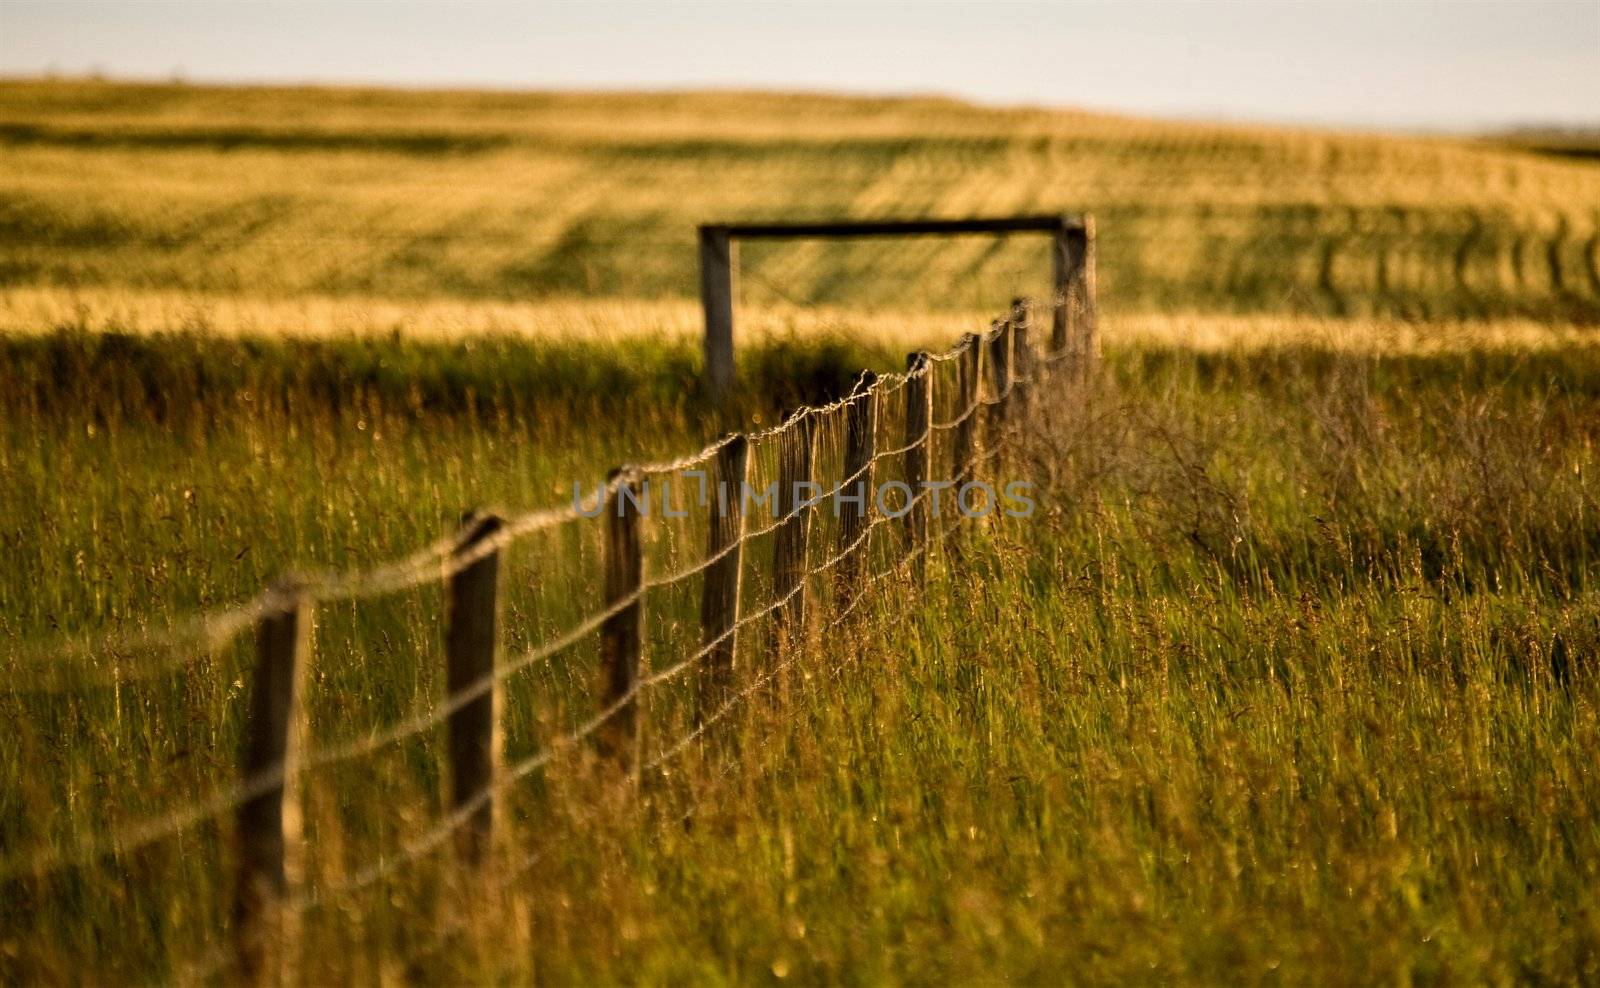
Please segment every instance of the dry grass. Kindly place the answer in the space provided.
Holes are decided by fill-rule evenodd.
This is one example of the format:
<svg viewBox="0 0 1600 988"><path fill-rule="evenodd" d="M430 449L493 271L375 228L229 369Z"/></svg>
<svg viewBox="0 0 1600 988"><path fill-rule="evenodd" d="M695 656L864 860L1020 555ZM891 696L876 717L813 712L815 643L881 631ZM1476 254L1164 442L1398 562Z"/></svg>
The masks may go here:
<svg viewBox="0 0 1600 988"><path fill-rule="evenodd" d="M74 292L192 293L240 299L375 298L386 304L451 301L472 305L574 298L694 298L693 225L710 219L1093 211L1101 222L1102 298L1110 312L1212 311L1419 318L1522 316L1593 324L1600 300L1600 172L1589 162L1467 141L1158 123L1074 113L980 109L955 103L748 95L450 94L8 83L0 87L3 288L42 291L70 309ZM950 242L763 245L745 250L745 298L757 306L790 299L843 306L998 311L1012 295L1039 292L1045 255L1026 238Z"/></svg>
<svg viewBox="0 0 1600 988"><path fill-rule="evenodd" d="M891 579L852 638L831 632L805 665L790 706L749 706L635 801L582 758L562 759L510 793L511 821L490 891L455 887L461 876L435 857L314 908L299 965L307 980L947 980L951 978L1252 980L1585 979L1595 974L1596 791L1582 756L1596 741L1594 658L1600 651L1595 443L1600 374L1592 348L1376 355L1294 346L1210 351L1147 344L1109 347L1105 389L1090 398L1052 390L1033 458L1013 462L1042 483L1040 517L995 529L919 603ZM626 430L564 425L583 393L525 399L487 386L553 344L518 341L447 372L456 387L508 405L410 404L404 387L370 382L343 408L260 371L251 387L264 402L237 404L224 378L181 403L102 417L88 400L9 416L7 467L29 485L9 492L4 517L46 519L12 554L6 612L25 638L46 632L60 614L119 624L181 599L226 600L250 592L294 550L338 563L385 555L428 539L483 493L520 507L553 502L571 470L688 444L700 412L692 399L644 398ZM230 778L248 653L241 647L170 676L61 696L11 694L1 818L8 847L73 846L109 825L189 800ZM150 848L43 878L8 881L3 958L12 977L60 979L87 967L116 980L177 976L226 934L228 827L205 825ZM310 709L315 745L335 745L439 704L438 593L424 592L323 611ZM442 741L428 733L370 758L319 769L308 780L312 889L333 889L439 820ZM595 541L529 544L508 561L508 650L527 648L592 606ZM523 758L593 707L589 646L508 683L508 758ZM694 642L692 594L651 605L653 661L662 666ZM175 374L199 359L159 339L126 344L125 363ZM684 696L652 703L651 750L675 737ZM664 357L634 346L577 352L637 369ZM695 538L651 541L679 565L693 557ZM746 643L741 676L760 669L759 635ZM418 368L450 351L411 343Z"/></svg>
<svg viewBox="0 0 1600 988"><path fill-rule="evenodd" d="M1600 173L1584 162L1465 142L1179 125L953 104L748 95L422 94L6 83L0 90L0 544L0 666L0 981L179 981L228 938L232 837L227 819L37 877L13 866L43 853L73 856L116 825L192 801L233 779L250 654L242 644L136 679L153 656L93 650L27 689L59 635L158 626L187 609L245 599L286 570L371 563L433 540L471 505L543 508L617 463L693 448L730 424L771 423L782 406L836 394L861 364L897 369L906 348L977 328L1018 290L1036 290L1042 260L1023 243L774 248L745 255L745 390L722 418L699 397L691 225L704 217L1093 209L1101 221L1106 373L1092 392L1047 387L1018 470L1040 482L1039 517L982 528L958 569L937 556L926 596L886 577L856 624L823 636L782 703L752 702L634 796L579 750L511 789L495 866L481 884L438 854L348 895L336 889L439 821L446 768L437 730L307 776L309 910L297 979L382 982L1591 982L1600 976L1600 792L1588 762L1600 739L1597 454L1600 358L1592 333ZM427 589L321 610L308 704L313 745L338 745L440 706L440 593ZM600 541L591 529L522 544L504 563L506 651L523 651L594 609ZM594 710L592 641L506 682L507 758L526 758ZM663 665L697 642L695 586L650 600L651 661ZM651 529L654 565L686 564L703 544L690 522ZM688 720L687 686L652 702L647 747L658 751ZM740 676L762 668L757 636L742 646Z"/></svg>

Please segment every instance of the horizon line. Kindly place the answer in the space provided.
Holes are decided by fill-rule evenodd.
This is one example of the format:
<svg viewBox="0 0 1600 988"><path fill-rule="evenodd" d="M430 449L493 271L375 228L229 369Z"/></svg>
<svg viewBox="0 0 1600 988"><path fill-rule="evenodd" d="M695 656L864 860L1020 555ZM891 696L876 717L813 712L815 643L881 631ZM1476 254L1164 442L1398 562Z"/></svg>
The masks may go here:
<svg viewBox="0 0 1600 988"><path fill-rule="evenodd" d="M762 84L664 82L657 85L579 85L482 80L453 82L433 80L412 83L389 79L347 79L304 77L236 77L190 76L180 71L164 74L119 73L92 69L76 71L9 72L0 67L0 84L60 83L206 89L343 90L419 94L462 94L478 92L511 95L690 95L701 94L815 97L874 101L943 102L1001 112L1073 113L1179 124L1263 127L1391 136L1502 137L1529 133L1600 134L1600 113L1585 121L1572 118L1497 118L1476 123L1419 122L1390 124L1356 118L1241 115L1221 108L1171 108L1145 110L985 98L945 91L922 89L873 89L803 85L791 87Z"/></svg>

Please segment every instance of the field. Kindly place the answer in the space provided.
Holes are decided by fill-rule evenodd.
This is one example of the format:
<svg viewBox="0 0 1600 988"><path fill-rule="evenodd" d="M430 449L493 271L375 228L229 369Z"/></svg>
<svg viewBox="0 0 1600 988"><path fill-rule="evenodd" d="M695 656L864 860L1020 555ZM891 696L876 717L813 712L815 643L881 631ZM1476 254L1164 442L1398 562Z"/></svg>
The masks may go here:
<svg viewBox="0 0 1600 988"><path fill-rule="evenodd" d="M8 981L201 981L230 924L228 814L132 850L102 854L100 837L214 792L234 775L251 650L95 646L251 596L284 573L375 564L436 540L474 505L522 511L562 504L618 464L691 451L726 429L772 425L782 409L839 395L862 365L893 371L912 346L942 347L1043 285L1044 248L1027 240L752 246L741 259L741 391L719 412L699 394L693 224L707 219L1087 211L1097 218L1104 356L1098 381L1050 390L1008 468L1039 483L1039 514L974 530L960 566L941 550L923 594L886 580L854 621L807 652L782 703L749 703L635 795L580 751L513 787L496 868L481 882L434 854L345 895L339 887L427 832L442 814L442 730L307 773L308 919L295 965L303 980L643 982L1594 981L1600 974L1599 587L1600 169L1591 158L1507 143L1175 124L958 103L739 94L612 95L270 90L11 82L0 86L0 538L0 640L8 643L0 758L0 977ZM308 699L312 748L335 748L441 705L440 591L430 587L322 609ZM588 530L522 543L506 558L505 650L520 653L594 608L598 537ZM517 760L593 712L593 641L507 680L505 753ZM692 593L650 600L651 661L659 668L697 641ZM651 565L691 561L698 533L660 525ZM682 724L687 697L670 691L650 709L659 746Z"/></svg>
<svg viewBox="0 0 1600 988"><path fill-rule="evenodd" d="M901 101L758 95L425 94L10 83L0 90L0 141L6 146L0 256L10 297L8 324L37 330L39 310L147 325L184 313L275 328L270 300L296 299L339 327L464 319L439 303L693 298L693 225L710 219L1093 211L1101 224L1102 300L1113 313L1232 312L1430 318L1517 317L1593 323L1600 292L1600 177L1590 160L1482 142L1176 124L1037 110L985 111L942 100ZM1039 246L977 238L956 243L747 246L745 297L758 306L798 299L808 305L996 311L1038 266ZM498 325L522 329L530 320L511 312Z"/></svg>

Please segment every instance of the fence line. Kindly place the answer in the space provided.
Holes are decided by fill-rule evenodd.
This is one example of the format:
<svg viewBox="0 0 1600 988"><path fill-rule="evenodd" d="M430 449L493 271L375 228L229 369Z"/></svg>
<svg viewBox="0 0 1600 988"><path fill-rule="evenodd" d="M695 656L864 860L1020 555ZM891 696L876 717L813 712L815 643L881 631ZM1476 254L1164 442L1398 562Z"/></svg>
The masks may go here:
<svg viewBox="0 0 1600 988"><path fill-rule="evenodd" d="M286 907L303 915L342 895L358 891L395 874L407 866L433 856L488 798L487 792L481 799L450 814L391 858L383 859L358 871L355 876L329 888L301 894ZM806 656L796 650L778 665L742 689L695 728L660 751L642 766L644 771L665 773L663 766L708 734L711 727L755 694L774 683L783 672L798 665ZM589 735L620 706L620 702L594 716L583 728L553 743L561 746L518 764L510 772L515 782L545 765ZM226 943L206 953L199 961L188 966L177 980L184 985L216 977L239 963L238 950ZM490 894L505 890L548 850L540 846L509 868L498 869L486 892ZM464 914L455 914L455 919L425 946L403 958L408 963L441 949L444 936L465 929L469 921ZM877 572L867 582L877 583L926 550L924 546L902 561ZM826 676L835 677L855 661L858 653L848 650L844 658L829 669ZM837 628L855 609L862 597L858 597L824 629ZM731 772L731 764L722 774Z"/></svg>
<svg viewBox="0 0 1600 988"><path fill-rule="evenodd" d="M672 666L636 682L628 693L613 701L576 730L548 742L546 749L507 768L500 779L454 810L419 837L407 842L399 852L358 870L354 876L327 888L303 892L283 905L288 911L302 915L329 901L363 889L433 855L490 802L496 792L510 787L591 737L629 703L655 685L675 678L711 653L720 638ZM797 649L782 662L742 689L694 728L643 764L642 771L654 772L707 733L709 729L749 697L772 683L782 672L800 663L806 656ZM188 981L214 977L239 962L239 952L231 946L211 951L200 971L191 971L181 980ZM869 532L886 519L880 515L846 548L809 573L813 576L826 571L863 545ZM743 617L721 637L730 636L736 628L773 613L804 588L803 584L756 612ZM925 546L866 579L869 586L893 573L924 551ZM843 624L865 598L860 594L823 629L830 630ZM846 658L830 671L835 675L854 659L855 652L847 652ZM260 930L249 935L257 940L266 934Z"/></svg>
<svg viewBox="0 0 1600 988"><path fill-rule="evenodd" d="M166 628L130 633L114 633L26 646L11 655L10 674L27 673L30 665L39 667L39 681L11 680L7 689L51 691L46 683L63 676L60 661L111 652L168 651L171 662L126 670L113 666L111 682L126 682L145 676L158 675L216 652L263 618L286 613L295 601L279 587L272 587L236 606L179 618ZM365 599L443 581L478 561L518 542L524 536L593 515L622 480L614 476L581 504L505 517L500 532L461 552L462 532L449 535L403 558L362 570L302 574L295 577L304 595L319 603ZM707 462L739 434L729 434L693 453L672 460L628 466L636 474L662 474L680 472ZM866 394L847 396L824 405L801 407L783 422L745 437L752 443L782 436L797 428L802 419L820 416L847 407ZM927 374L927 370L879 376L873 394L889 394L913 377ZM957 359L970 345L965 341L929 358L933 363ZM96 683L95 679L70 678L71 687ZM699 572L699 567L671 577L676 580Z"/></svg>
<svg viewBox="0 0 1600 988"><path fill-rule="evenodd" d="M0 859L0 879L28 873L37 874L68 865L85 864L109 852L130 852L175 834L279 787L301 772L370 754L443 723L470 703L487 695L495 684L582 641L612 617L641 601L648 589L667 586L697 574L745 542L775 532L778 528L821 504L864 475L877 462L913 448L909 446L876 454L865 465L840 481L817 500L789 512L764 528L741 535L738 541L697 564L666 577L648 578L639 588L550 641L515 658L497 664L493 672L453 692L441 706L358 740L309 752L291 769L280 766L222 788L189 807L136 823L73 851L16 852ZM482 546L502 547L511 539L502 533L486 539L460 557L475 563L491 554ZM288 606L261 612L257 620L286 613ZM809 577L829 568L841 558L837 556L822 567L806 572ZM784 603L805 587L803 581L778 603ZM763 617L777 609L775 604L752 617ZM920 502L928 493L926 489L907 505ZM868 526L867 532L885 520L882 515ZM451 568L455 573L466 567L462 565ZM720 449L723 441L706 449Z"/></svg>
<svg viewBox="0 0 1600 988"><path fill-rule="evenodd" d="M318 604L358 600L463 578L532 533L554 530L625 504L630 486L648 475L681 473L708 463L733 444L816 442L820 427L843 429L834 412L856 415L868 428L867 454L847 475L753 529L739 522L737 533L695 562L660 575L641 573L635 585L559 634L509 659L492 659L483 674L452 683L444 702L361 737L300 752L297 741L268 751L234 781L183 805L85 837L66 847L46 842L0 855L0 880L42 875L122 856L235 810L245 844L265 835L266 873L278 878L258 888L254 872L241 875L240 915L225 961L255 972L268 962L259 952L272 916L303 913L322 901L363 889L434 853L472 820L488 834L497 794L603 731L620 728L637 743L636 701L721 652L731 661L739 632L805 598L818 577L835 570L833 598L847 603L819 633L842 626L877 583L927 558L931 544L944 545L951 532L934 541L916 532L931 485L909 494L899 514L859 501L863 525L841 527L841 545L816 566L800 562L800 578L773 600L745 612L740 606L741 556L752 543L796 525L808 530L825 503L840 504L853 486L864 492L875 465L897 459L921 472L934 460L934 439L955 429L950 487L972 478L1015 437L1015 404L1022 409L1059 362L1080 378L1093 355L1092 282L1085 290L1054 301L1067 311L1070 338L1052 338L1048 353L1035 353L1028 338L1029 308L1021 304L1005 319L941 352L911 354L905 372L863 376L847 395L825 405L803 407L768 429L746 435L730 434L693 453L662 462L618 468L585 503L506 517L477 515L458 532L402 558L364 570L315 575L269 589L241 605L184 619L165 629L34 647L17 670L38 675L12 684L12 690L57 692L63 681L78 685L97 681L60 663L137 651L165 653L158 664L111 666L109 683L121 683L183 667L214 654L249 628L267 629L292 614L305 626ZM729 619L688 655L660 669L635 674L588 718L516 763L501 766L492 754L489 772L458 794L448 813L423 834L335 885L315 890L295 890L281 863L299 835L288 828L282 803L296 800L295 780L308 770L358 759L444 724L451 728L454 778L468 777L455 738L470 710L489 714L475 730L498 731L498 684L625 619L642 625L645 596L703 574L732 557L733 605ZM780 682L807 654L808 629L801 625L798 645L785 640L761 673L713 706L703 696L690 731L658 745L650 759L622 765L629 774L657 772L751 696ZM913 438L881 450L871 440L883 400L916 381L915 400L932 402ZM886 566L863 578L854 557L872 550L872 533L891 523L905 529L907 546ZM497 653L492 580L486 615L457 607L450 614L452 642L462 623L480 622L465 631ZM954 416L939 421L932 383L936 368L952 361L962 370ZM302 715L297 693L257 701L275 709L284 739L299 736L290 723ZM309 662L309 637L298 643L277 641L291 675ZM638 667L639 633L620 646L634 651L623 659ZM988 449L969 448L981 424ZM267 632L261 631L262 663L268 662ZM263 671L257 684L274 681Z"/></svg>
<svg viewBox="0 0 1600 988"><path fill-rule="evenodd" d="M508 661L497 663L494 672L455 691L441 706L361 739L307 753L296 766L271 769L222 788L193 805L129 825L73 851L15 852L0 858L0 878L87 863L107 853L131 851L173 835L287 783L299 772L370 754L440 724L510 676L575 645L613 617L642 600L648 590L670 585L698 574L745 543L769 534L845 490L881 462L927 444L932 432L956 427L982 407L1002 403L1015 388L1015 378L1008 377L1003 392L989 397L979 390L973 402L954 420L930 424L919 439L902 447L875 452L864 464L815 499L792 510L762 528L746 532L719 553L665 577L648 577L637 589L548 642ZM294 593L276 585L242 607L190 618L193 625L223 624L230 628L230 639L261 620L288 613L301 600L312 604L363 598L445 579L513 544L522 535L581 517L576 506L530 513L506 523L500 530L460 552L461 534L448 536L404 559L367 570L304 580ZM895 390L909 379L927 374L932 364L956 359L977 342L990 343L1004 331L998 323L986 333L972 336L943 352L929 356L929 364L905 373L880 375L872 387L822 406L801 408L781 424L750 436L752 440L786 436L807 416L816 417ZM694 453L668 461L628 469L637 473L674 473L705 463L738 435L730 434ZM619 474L594 493L584 511L597 507L622 482ZM837 556L822 567L806 572L808 578L840 561ZM927 488L906 506L920 502L928 494ZM886 519L882 515L868 526L868 532Z"/></svg>

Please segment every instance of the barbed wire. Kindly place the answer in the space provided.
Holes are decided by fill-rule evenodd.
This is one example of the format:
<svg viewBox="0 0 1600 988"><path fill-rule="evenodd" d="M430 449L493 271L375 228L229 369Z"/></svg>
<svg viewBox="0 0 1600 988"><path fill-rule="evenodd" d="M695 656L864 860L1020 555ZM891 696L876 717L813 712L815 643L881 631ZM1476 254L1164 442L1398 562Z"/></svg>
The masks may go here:
<svg viewBox="0 0 1600 988"><path fill-rule="evenodd" d="M746 685L693 728L642 765L641 772L665 772L663 766L698 741L742 703L803 661L805 653L796 647L788 657ZM363 870L355 879L341 885L337 892L325 892L303 907L307 910L335 895L356 891L414 861L422 860L440 847L482 804L472 803L446 818L414 843L412 852ZM409 966L438 952L451 936L466 929L472 921L465 913L452 913L452 920L436 931L421 947L406 954L402 962ZM505 891L545 855L547 848L540 847L513 864L497 868L494 877L484 891L490 895ZM867 578L863 585L870 588L926 552L926 543L893 564ZM825 674L831 679L856 661L857 653L849 650L844 658ZM859 596L824 629L824 633L842 623L863 598ZM794 595L794 590L750 618L759 618L781 606ZM813 576L860 545L859 539L833 559L807 574ZM730 762L717 777L728 776L736 763ZM689 814L699 807L699 802L690 805ZM220 969L211 969L206 976L218 974ZM684 662L693 662L700 653Z"/></svg>
<svg viewBox="0 0 1600 988"><path fill-rule="evenodd" d="M670 585L698 574L753 539L765 536L842 492L883 459L902 454L927 442L931 432L926 431L911 445L875 453L867 462L824 494L806 500L758 531L747 531L705 560L664 577L654 577L549 642L498 665L491 673L453 692L444 704L363 738L308 753L286 770L282 767L219 789L196 804L129 825L75 849L37 849L0 858L0 878L26 873L39 874L70 865L82 865L110 853L127 853L176 834L289 782L298 773L367 755L445 722L449 716L489 693L495 683L573 646L613 617L640 601L648 590ZM510 526L472 545L467 551L444 557L438 564L460 570L511 543L519 533ZM695 454L670 462L680 470L704 462L731 441L730 436ZM392 578L377 570L363 576L365 586L352 580L346 589L370 589ZM747 617L688 661L697 660L751 619ZM795 595L792 590L783 600L755 617L769 613ZM907 503L906 510L927 494L926 490ZM544 516L558 520L562 512L549 512ZM408 563L398 563L388 571L397 572ZM606 489L612 491L620 480L613 480ZM868 532L882 520L882 516L867 527ZM836 557L821 568L826 569L838 561ZM459 544L453 538L444 544Z"/></svg>
<svg viewBox="0 0 1600 988"><path fill-rule="evenodd" d="M773 613L808 586L804 580L791 591L757 611L742 617L735 625L680 662L636 682L635 686L579 727L508 770L490 787L453 811L419 837L407 842L396 855L382 858L334 886L296 897L289 905L299 915L334 899L353 894L428 858L445 846L452 836L499 791L552 762L559 755L574 748L649 689L672 678L710 654L713 648L745 625ZM764 671L695 725L640 766L640 772L670 775L665 766L699 741L745 702L801 663L807 654L797 647L784 661ZM869 598L866 591L904 568L926 552L932 543L926 542L867 578L849 605L820 630L822 635L841 625ZM417 949L405 953L404 964L413 966L447 946L451 936L471 926L471 918L463 912L439 929ZM509 867L500 867L480 894L501 894L512 887L548 850L540 847ZM873 530L892 519L880 514L849 545L806 573L807 579L821 573L862 548ZM801 695L809 695L815 684L833 680L858 658L855 650L846 650L845 656L822 676L807 676ZM240 955L225 946L205 976L211 977L230 968ZM728 776L739 763L731 759L717 777ZM697 800L689 804L685 820L703 805ZM997 448L986 451L975 464L998 452Z"/></svg>
<svg viewBox="0 0 1600 988"><path fill-rule="evenodd" d="M506 768L496 780L473 795L419 837L404 844L397 854L377 861L334 886L302 893L289 901L288 910L302 914L331 898L356 892L432 854L442 846L498 793L583 742L647 691L674 678L701 661L740 628L777 610L807 587L803 580L791 591L757 611L743 617L692 654L669 667L635 680L623 693L574 730L553 739L542 750ZM808 577L821 574L855 551L886 516L880 516L845 547L824 563L808 572Z"/></svg>
<svg viewBox="0 0 1600 988"><path fill-rule="evenodd" d="M991 397L979 381L970 404L954 420L928 423L919 436L905 445L875 451L861 466L820 495L804 499L760 528L741 527L736 538L698 562L667 574L643 578L637 588L553 638L503 663L474 683L453 691L443 704L357 739L311 751L289 763L217 790L201 799L66 848L39 846L0 856L0 880L87 864L102 857L125 854L181 832L288 783L300 772L361 757L434 727L492 690L497 682L573 646L655 590L697 576L753 540L767 536L838 495L881 461L931 445L935 432L957 427L984 405L1005 401L1025 374L1079 351L1065 350L1031 359L1025 367L1010 361L1003 391ZM168 628L133 636L109 635L99 639L100 646L177 650L185 642L198 643L205 654L213 654L255 622L306 604L361 599L447 579L532 533L598 515L620 487L647 473L675 473L705 464L740 436L732 433L692 453L664 461L620 468L585 501L561 508L511 515L491 534L468 542L468 527L397 560L364 570L315 575L274 587L242 605L186 619ZM777 612L809 587L812 580L860 550L881 525L903 518L932 490L925 486L897 515L878 511L850 542L819 565L807 568L791 590L755 611L739 616L729 627L674 664L636 679L624 692L576 728L546 742L539 751L503 770L492 783L391 856L384 856L335 885L297 895L290 906L302 913L329 899L358 891L434 853L497 793L574 748L649 691L691 669L744 628ZM1006 328L999 322L987 332L967 335L956 345L938 353L921 353L905 372L862 376L846 396L824 405L803 407L768 429L743 437L752 443L784 438L807 422L866 399L890 396L907 382L932 373L934 368L998 337ZM644 764L642 771L656 771L705 734L749 696L801 661L798 651L749 684ZM868 578L822 632L837 628L868 598L865 591L926 552L928 541ZM55 657L92 655L95 642L91 640L56 644ZM1007 436L997 433L994 444L959 470L963 476L999 451Z"/></svg>
<svg viewBox="0 0 1600 988"><path fill-rule="evenodd" d="M647 591L675 584L698 574L742 548L747 543L773 533L805 513L843 492L850 484L863 476L879 461L908 452L927 443L931 433L926 429L914 443L876 453L864 465L836 484L827 492L802 501L767 525L755 530L745 530L720 549L697 563L663 577L650 577L642 580L640 588L618 599L604 611L594 614L556 639L497 666L492 673L460 688L442 706L363 739L332 749L326 749L307 759L306 768L320 766L370 753L444 722L448 716L487 694L494 684L573 645L608 620L640 601ZM928 495L926 489L902 507L902 514Z"/></svg>
<svg viewBox="0 0 1600 988"><path fill-rule="evenodd" d="M666 773L663 766L701 739L718 723L751 696L773 683L784 673L800 664L805 657L803 650L796 647L785 660L769 668L698 723L696 727L681 736L642 765L640 771ZM497 893L510 887L522 874L542 857L545 849L541 848L525 856L515 864L499 870L489 889L490 893ZM438 932L421 949L408 953L404 959L408 965L433 954L442 947L449 936L466 928L470 921L463 915L457 915L454 921ZM910 553L866 579L863 586L870 588L924 554L929 546L925 543ZM823 629L824 633L840 625L856 608L864 597L858 595L851 604ZM835 677L856 660L857 652L847 651L844 659L827 672L827 677ZM813 575L854 550L860 543L859 539L827 564L806 574ZM791 592L755 617L759 617L785 603L795 593ZM718 776L727 776L735 764L731 762ZM690 815L698 807L697 803L690 806Z"/></svg>
<svg viewBox="0 0 1600 988"><path fill-rule="evenodd" d="M111 685L165 673L215 654L248 628L266 618L285 614L304 603L324 603L375 597L447 579L534 532L595 515L621 484L638 475L676 473L704 464L739 436L731 432L697 451L669 460L626 466L583 503L509 516L497 532L465 547L461 531L442 538L405 557L364 570L313 573L295 577L237 606L178 619L163 629L130 633L115 632L105 635L30 645L12 651L9 691L49 691L59 683L75 686ZM867 371L846 396L823 405L804 407L776 426L747 436L747 441L762 441L786 435L808 417L825 415L871 396L885 397L910 380L931 373L926 363L908 371L877 375L864 390ZM63 669L61 661L108 653L116 653L165 651L167 661L130 666L113 662L107 678L95 678L107 670ZM927 358L930 363L955 359L973 344L968 337L953 347ZM16 673L38 678L17 680Z"/></svg>

